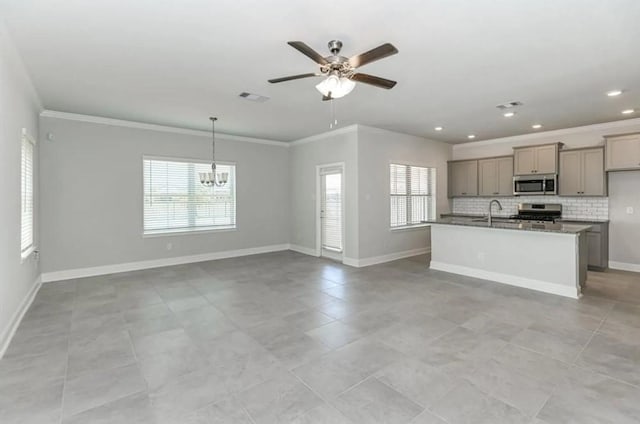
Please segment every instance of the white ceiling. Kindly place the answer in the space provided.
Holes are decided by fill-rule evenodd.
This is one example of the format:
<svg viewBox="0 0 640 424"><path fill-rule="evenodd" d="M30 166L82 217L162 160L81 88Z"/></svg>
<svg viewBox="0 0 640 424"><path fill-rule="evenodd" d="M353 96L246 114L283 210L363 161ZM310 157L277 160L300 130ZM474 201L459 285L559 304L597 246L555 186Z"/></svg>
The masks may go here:
<svg viewBox="0 0 640 424"><path fill-rule="evenodd" d="M0 10L47 109L198 129L209 129L208 115L219 116L217 129L225 133L289 141L329 130L330 102L322 102L315 88L316 78L272 85L266 82L270 78L316 71L316 64L286 44L290 40L302 40L326 56L326 43L333 38L344 41L343 55L355 55L385 42L392 42L401 53L361 68L365 72L399 81L397 87L388 91L361 84L348 96L334 102L340 126L359 123L455 143L468 141L466 135L473 132L479 140L531 132L531 123L540 122L549 130L639 116L619 114L623 108L640 108L640 0L351 0L310 2L297 0L75 0L55 1L29 0L0 0ZM515 118L506 119L494 106L513 99L525 103ZM271 97L267 103L248 102L237 97L242 90ZM614 87L630 90L616 99L603 94ZM446 128L440 134L432 129L438 124Z"/></svg>

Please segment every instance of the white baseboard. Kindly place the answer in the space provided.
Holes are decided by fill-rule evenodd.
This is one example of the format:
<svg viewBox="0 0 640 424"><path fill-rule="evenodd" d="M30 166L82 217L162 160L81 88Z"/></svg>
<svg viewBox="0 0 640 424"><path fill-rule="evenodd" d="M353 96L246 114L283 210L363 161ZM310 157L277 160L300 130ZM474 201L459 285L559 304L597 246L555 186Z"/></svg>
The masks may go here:
<svg viewBox="0 0 640 424"><path fill-rule="evenodd" d="M422 248L392 253L390 254L378 256L358 259L345 257L343 260L343 264L355 267L365 267L369 266L393 261L409 257L430 253L431 249L427 247L428 248Z"/></svg>
<svg viewBox="0 0 640 424"><path fill-rule="evenodd" d="M476 278L489 280L508 285L525 288L547 293L578 299L580 296L576 287L566 286L558 284L516 276L457 265L440 262L431 261L430 268L436 270L467 276Z"/></svg>
<svg viewBox="0 0 640 424"><path fill-rule="evenodd" d="M278 244L259 247L217 252L186 256L125 263L57 271L42 273L41 282L48 282L110 274L183 264L192 263L251 255L278 251L289 250L289 244Z"/></svg>
<svg viewBox="0 0 640 424"><path fill-rule="evenodd" d="M3 357L9 345L25 314L31 305L41 285L41 277L37 277L29 291L12 317L6 328L0 333L0 359Z"/></svg>
<svg viewBox="0 0 640 424"><path fill-rule="evenodd" d="M640 272L640 264L627 263L614 261L609 261L609 268L620 270L635 272Z"/></svg>
<svg viewBox="0 0 640 424"><path fill-rule="evenodd" d="M294 244L290 244L288 248L293 251L307 255L316 257L318 256L316 250L311 248L306 247Z"/></svg>

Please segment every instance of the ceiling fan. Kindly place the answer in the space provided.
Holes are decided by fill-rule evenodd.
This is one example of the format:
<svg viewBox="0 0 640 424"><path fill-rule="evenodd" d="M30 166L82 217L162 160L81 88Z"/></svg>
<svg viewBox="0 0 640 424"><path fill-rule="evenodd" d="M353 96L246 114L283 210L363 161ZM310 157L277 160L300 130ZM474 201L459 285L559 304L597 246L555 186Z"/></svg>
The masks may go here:
<svg viewBox="0 0 640 424"><path fill-rule="evenodd" d="M324 57L302 41L291 41L287 43L320 65L319 72L301 74L267 80L271 83L277 83L309 77L327 77L315 87L323 94L323 100L330 100L342 97L349 93L355 86L355 82L359 82L390 90L396 85L396 81L391 80L367 74L356 72L356 69L370 63L398 53L397 49L390 43L386 43L364 53L349 58L339 55L343 44L338 40L332 40L327 44L332 55Z"/></svg>

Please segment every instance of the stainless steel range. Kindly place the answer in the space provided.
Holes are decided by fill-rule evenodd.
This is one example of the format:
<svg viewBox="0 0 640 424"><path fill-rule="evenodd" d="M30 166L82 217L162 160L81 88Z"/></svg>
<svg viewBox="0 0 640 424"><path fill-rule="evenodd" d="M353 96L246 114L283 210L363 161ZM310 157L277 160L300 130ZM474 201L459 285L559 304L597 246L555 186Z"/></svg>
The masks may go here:
<svg viewBox="0 0 640 424"><path fill-rule="evenodd" d="M562 217L562 204L528 203L520 203L518 206L518 214L510 216L510 219L533 222L549 222L556 223L554 222Z"/></svg>

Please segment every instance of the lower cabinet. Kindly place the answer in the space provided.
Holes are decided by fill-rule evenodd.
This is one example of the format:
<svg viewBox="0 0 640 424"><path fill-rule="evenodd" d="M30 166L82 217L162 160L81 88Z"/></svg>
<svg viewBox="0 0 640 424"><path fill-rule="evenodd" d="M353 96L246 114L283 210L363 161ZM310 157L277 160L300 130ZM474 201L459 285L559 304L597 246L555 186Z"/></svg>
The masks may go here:
<svg viewBox="0 0 640 424"><path fill-rule="evenodd" d="M601 271L608 268L609 256L609 236L608 223L595 223L576 221L562 221L565 223L570 223L586 225L591 225L591 229L587 231L588 259L588 269Z"/></svg>

